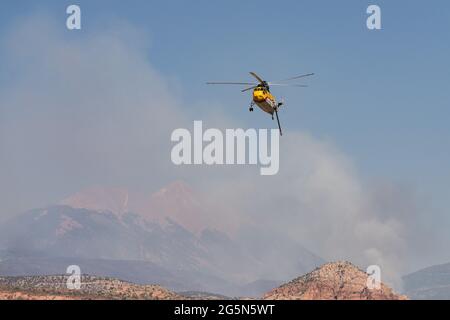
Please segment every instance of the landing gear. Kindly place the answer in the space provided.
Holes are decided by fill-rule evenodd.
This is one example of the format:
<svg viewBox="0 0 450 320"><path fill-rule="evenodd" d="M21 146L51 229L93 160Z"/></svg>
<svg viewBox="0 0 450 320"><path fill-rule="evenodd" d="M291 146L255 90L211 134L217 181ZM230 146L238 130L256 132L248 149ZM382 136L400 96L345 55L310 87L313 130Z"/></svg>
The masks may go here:
<svg viewBox="0 0 450 320"><path fill-rule="evenodd" d="M254 107L254 102L252 101L250 105L249 110L251 112L255 111L254 110L253 105Z"/></svg>
<svg viewBox="0 0 450 320"><path fill-rule="evenodd" d="M249 109L250 112L253 112L254 110L253 106L252 108L251 106Z"/></svg>
<svg viewBox="0 0 450 320"><path fill-rule="evenodd" d="M273 108L273 112L271 114L272 120L274 120L274 116L276 112L277 113L279 107L279 103L274 107Z"/></svg>

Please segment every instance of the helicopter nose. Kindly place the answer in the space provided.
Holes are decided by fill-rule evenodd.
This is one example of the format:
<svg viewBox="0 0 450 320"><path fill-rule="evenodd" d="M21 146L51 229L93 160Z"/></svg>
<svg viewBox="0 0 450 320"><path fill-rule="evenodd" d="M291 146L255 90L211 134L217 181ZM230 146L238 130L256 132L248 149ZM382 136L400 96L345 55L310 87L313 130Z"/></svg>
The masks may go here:
<svg viewBox="0 0 450 320"><path fill-rule="evenodd" d="M260 92L254 92L253 97L254 101L260 101L264 100L264 95Z"/></svg>

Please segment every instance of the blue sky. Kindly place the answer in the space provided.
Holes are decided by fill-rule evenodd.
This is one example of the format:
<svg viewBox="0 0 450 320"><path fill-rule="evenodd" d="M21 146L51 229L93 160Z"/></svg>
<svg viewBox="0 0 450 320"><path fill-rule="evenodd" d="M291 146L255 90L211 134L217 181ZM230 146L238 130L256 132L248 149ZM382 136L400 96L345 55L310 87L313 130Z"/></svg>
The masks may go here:
<svg viewBox="0 0 450 320"><path fill-rule="evenodd" d="M342 1L338 2L326 1L230 1L76 1L82 7L83 29L77 36L82 37L93 29L101 28L112 17L126 21L147 31L151 36L148 55L151 62L161 73L178 83L183 98L192 101L227 101L227 112L233 112L251 126L254 121L264 121L262 117L245 112L250 97L231 87L205 87L204 82L208 80L251 80L247 71L256 71L268 79L277 79L305 72L315 72L316 76L308 81L310 89L276 89L274 93L285 98L288 104L286 112L281 115L285 129L298 128L332 141L351 156L362 173L369 177L387 176L392 180L411 185L434 197L433 202L442 206L450 194L450 129L448 125L450 96L450 44L448 32L450 25L450 4L446 1ZM66 18L65 9L72 1L2 1L0 13L0 29L5 30L19 18L38 12L50 13L63 24ZM373 3L381 6L383 31L370 31L365 28L366 6Z"/></svg>
<svg viewBox="0 0 450 320"><path fill-rule="evenodd" d="M417 192L417 201L428 210L414 222L420 226L428 219L446 233L445 222L450 194L450 129L448 125L450 98L450 45L448 33L450 25L450 4L445 1L345 1L126 1L5 1L0 3L0 40L33 16L51 17L50 29L60 24L64 39L57 38L49 42L65 48L80 40L78 49L87 50L93 35L117 31L119 22L141 29L150 44L146 52L146 63L130 61L113 51L111 60L119 63L112 73L121 76L122 67L126 74L120 81L110 83L123 85L128 104L154 94L167 105L173 105L164 95L151 71L155 68L170 85L170 92L179 99L190 121L206 118L211 109L249 127L273 127L274 123L262 112L248 113L250 94L242 94L237 87L213 87L204 85L207 80L246 81L253 80L247 72L254 71L270 81L315 71L315 76L304 81L309 88L273 88L273 94L286 99L286 107L280 115L287 138L300 136L298 146L313 146L310 159L289 159L290 167L299 170L293 185L282 176L263 183L275 183L281 199L294 187L302 188L303 171L339 168L324 181L335 182L340 176L351 194L334 216L336 198L346 198L347 191L331 193L329 206L317 205L317 213L332 209L328 218L305 216L299 225L310 219L324 220L324 230L329 230L328 221L337 216L337 222L355 229L349 220L340 221L353 199L360 199L358 185L332 151L316 146L327 140L356 164L358 176L368 181L389 181ZM25 111L33 110L37 119L48 120L45 126L34 125L24 136L29 145L15 146L13 138L5 137L5 150L18 152L5 157L13 170L3 169L3 173L16 188L10 191L5 211L13 208L22 195L49 202L75 191L86 183L118 183L131 180L149 182L158 172L136 156L144 154L140 148L153 150L142 135L153 128L142 119L132 119L126 130L132 132L128 137L117 133L122 117L134 117L127 108L140 112L139 106L115 106L111 113L107 104L96 109L96 103L106 100L98 91L110 92L99 83L95 91L83 83L83 92L97 99L76 110L61 109L54 88L43 88L45 98L39 95L39 85L43 86L48 82L34 84L30 99L41 99L42 113L32 106L21 107L22 92L11 94L18 110L4 108L9 132L16 133L20 142L22 125L31 124ZM80 142L77 130L86 124L86 137L101 143L91 146L87 140L86 157L75 158L78 145L68 147L53 139L56 119L68 120L72 122L60 132L62 141ZM46 53L64 60L54 47L46 51L38 46L48 40L43 32L27 28L29 46L20 38L16 42L43 61ZM90 70L103 62L94 52L114 48L114 42L96 46L79 60L87 65L82 65L78 80L90 82ZM82 7L82 31L65 31L66 7L75 3ZM378 4L382 11L382 31L369 31L366 27L366 9L369 4ZM8 87L13 68L5 67L0 75L0 92ZM73 92L51 78L48 83L60 87L62 101L73 99ZM130 155L117 151L116 138L123 144L135 137L138 143L129 147ZM117 134L113 139L94 130L96 117L103 121L101 128ZM39 79L39 66L22 73L26 81ZM131 74L137 73L145 79L135 90L127 81L134 78ZM0 62L11 62L11 57L2 56L5 48L0 48ZM261 178L255 178L249 188L263 186ZM45 74L53 75L59 65L57 60ZM327 159L322 164L310 163L317 155ZM375 215L382 226L390 219L382 215ZM317 144L301 136L298 132L309 133ZM114 155L114 161L106 165L102 161L109 155ZM146 83L158 85L142 94ZM295 193L292 197L295 204L304 195ZM10 188L9 184L0 182L0 191ZM122 161L132 168L121 172ZM93 81L104 80L101 74L92 76ZM367 247L380 240L368 238ZM68 164L62 163L65 158L61 145L67 153ZM392 243L388 241L379 248L390 248ZM136 43L128 53L136 55ZM344 238L339 248L345 248L348 243ZM100 133L102 137L88 136L92 132ZM42 144L32 144L36 127L36 141ZM64 175L69 168L72 180ZM106 142L104 154L98 151ZM318 200L324 195L320 187ZM67 61L77 61L71 55ZM300 169L296 161L306 166ZM210 171L202 171L208 178ZM45 188L40 184L46 178ZM394 237L398 234L394 224Z"/></svg>

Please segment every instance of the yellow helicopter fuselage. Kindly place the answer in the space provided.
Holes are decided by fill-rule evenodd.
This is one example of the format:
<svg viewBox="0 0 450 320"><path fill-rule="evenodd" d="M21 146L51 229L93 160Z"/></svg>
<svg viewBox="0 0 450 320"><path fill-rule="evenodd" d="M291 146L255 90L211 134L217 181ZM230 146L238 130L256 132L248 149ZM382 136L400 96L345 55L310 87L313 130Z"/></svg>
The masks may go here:
<svg viewBox="0 0 450 320"><path fill-rule="evenodd" d="M253 89L253 97L249 109L250 112L253 112L254 108L252 107L256 104L261 110L271 115L273 120L275 119L274 114L277 120L280 133L282 136L282 132L278 114L279 109L284 103L283 101L277 102L275 97L271 94L269 86L288 86L305 87L305 85L299 84L293 84L288 82L290 81L314 75L314 73L305 74L292 77L278 81L278 83L268 82L264 80L254 72L250 72L250 75L258 81L257 83L253 82L207 82L207 84L216 85L244 85L247 87L240 92L246 92Z"/></svg>
<svg viewBox="0 0 450 320"><path fill-rule="evenodd" d="M267 88L258 86L253 91L253 102L264 111L272 115L275 112L277 105L276 99L270 92Z"/></svg>

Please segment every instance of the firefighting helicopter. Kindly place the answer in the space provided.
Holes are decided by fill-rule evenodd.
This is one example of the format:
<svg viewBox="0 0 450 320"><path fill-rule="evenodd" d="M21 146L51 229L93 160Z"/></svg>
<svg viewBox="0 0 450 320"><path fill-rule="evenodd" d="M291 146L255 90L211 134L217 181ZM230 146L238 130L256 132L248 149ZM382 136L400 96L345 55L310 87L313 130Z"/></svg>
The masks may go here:
<svg viewBox="0 0 450 320"><path fill-rule="evenodd" d="M259 83L245 82L207 82L208 85L236 85L251 86L240 91L245 92L253 89L253 98L250 104L249 111L253 113L255 104L261 109L272 116L272 120L274 120L274 113L276 117L279 129L281 135L282 135L282 131L278 114L279 108L285 103L282 101L277 101L275 97L271 94L270 90L270 86L282 86L303 87L307 87L307 85L299 84L293 84L288 82L302 78L308 77L314 75L314 73L305 74L288 78L275 82L268 82L264 80L254 72L250 72L250 76L251 74Z"/></svg>

